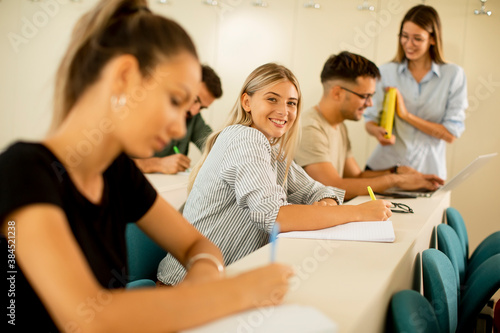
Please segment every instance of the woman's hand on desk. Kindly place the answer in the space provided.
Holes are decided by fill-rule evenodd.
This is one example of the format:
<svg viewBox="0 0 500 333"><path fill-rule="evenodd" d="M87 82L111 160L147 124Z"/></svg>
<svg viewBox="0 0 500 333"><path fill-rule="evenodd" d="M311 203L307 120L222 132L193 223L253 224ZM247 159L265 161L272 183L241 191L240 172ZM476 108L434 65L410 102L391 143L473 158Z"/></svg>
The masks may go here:
<svg viewBox="0 0 500 333"><path fill-rule="evenodd" d="M250 271L246 272L235 277L240 290L244 290L244 300L248 307L276 305L281 303L289 288L289 280L294 274L292 268L286 265L275 263Z"/></svg>
<svg viewBox="0 0 500 333"><path fill-rule="evenodd" d="M358 205L360 216L361 218L357 221L384 221L388 219L392 216L392 212L389 208L392 206L391 202L384 200L372 200Z"/></svg>
<svg viewBox="0 0 500 333"><path fill-rule="evenodd" d="M236 311L241 311L253 308L281 304L289 289L289 279L294 275L291 267L278 263L274 263L269 265L245 272L236 276L228 278L223 278L212 283L196 283L194 288L199 287L205 289L214 290L225 295L230 295L230 299L226 302L218 305L215 298L212 310L217 312L220 307L229 307L232 312ZM182 288L192 282L187 283L183 282L173 288Z"/></svg>

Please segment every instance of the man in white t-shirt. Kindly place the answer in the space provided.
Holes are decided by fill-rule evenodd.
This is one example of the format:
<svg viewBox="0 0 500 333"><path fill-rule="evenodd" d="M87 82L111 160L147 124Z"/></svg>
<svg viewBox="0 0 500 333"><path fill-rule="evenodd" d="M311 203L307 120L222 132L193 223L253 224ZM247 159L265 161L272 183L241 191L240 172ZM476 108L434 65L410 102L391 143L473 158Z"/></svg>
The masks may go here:
<svg viewBox="0 0 500 333"><path fill-rule="evenodd" d="M375 91L376 82L380 77L380 72L374 63L359 55L344 51L340 54L331 56L326 62L321 74L321 80L323 87L323 96L317 105L304 112L301 117L302 127L302 138L295 157L296 162L314 179L326 185L346 189L346 200L359 195L368 195L367 186L371 186L375 192L382 192L391 187L397 187L408 190L419 189L434 190L445 181L434 175L424 175L409 167L396 165L386 170L368 170L362 171L351 153L351 147L347 130L344 121L349 120L357 121L361 119L366 108L372 105L372 97Z"/></svg>

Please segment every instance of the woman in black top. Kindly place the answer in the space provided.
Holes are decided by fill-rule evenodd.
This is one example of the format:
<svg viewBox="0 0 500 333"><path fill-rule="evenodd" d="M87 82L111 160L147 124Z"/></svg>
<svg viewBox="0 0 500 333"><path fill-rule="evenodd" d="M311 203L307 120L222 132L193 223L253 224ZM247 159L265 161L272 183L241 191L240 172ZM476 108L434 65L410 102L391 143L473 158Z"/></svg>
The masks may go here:
<svg viewBox="0 0 500 333"><path fill-rule="evenodd" d="M256 306L264 301L280 303L288 287L287 278L292 274L290 268L275 264L231 278L224 278L221 252L199 233L173 208L158 195L128 156L148 157L165 146L172 138L181 138L185 133L185 111L195 98L201 78L201 70L194 45L183 29L174 22L151 13L143 0L102 0L77 23L68 49L58 70L55 92L55 115L52 133L40 143L16 143L0 156L0 219L2 232L6 239L13 266L9 270L17 270L15 292L15 327L34 324L38 332L69 331L141 332L172 331L188 328L231 313ZM185 281L177 287L123 290L127 277L126 250L124 234L126 222L136 221L141 229L188 268Z"/></svg>

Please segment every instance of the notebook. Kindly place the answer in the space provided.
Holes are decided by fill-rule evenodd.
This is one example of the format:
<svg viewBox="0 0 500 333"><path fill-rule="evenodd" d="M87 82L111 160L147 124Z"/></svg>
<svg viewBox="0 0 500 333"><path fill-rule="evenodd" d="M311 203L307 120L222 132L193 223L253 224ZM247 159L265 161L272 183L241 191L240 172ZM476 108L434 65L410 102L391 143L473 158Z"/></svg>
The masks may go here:
<svg viewBox="0 0 500 333"><path fill-rule="evenodd" d="M366 222L352 222L323 229L307 231L293 231L279 234L278 238L300 238L315 239L338 240L360 241L377 242L395 242L395 235L392 223L391 221L368 221Z"/></svg>
<svg viewBox="0 0 500 333"><path fill-rule="evenodd" d="M266 333L286 332L289 333L334 333L338 332L338 325L314 307L295 304L288 304L286 305L272 306L253 309L223 318L194 329L182 331L182 333L235 333L239 332Z"/></svg>
<svg viewBox="0 0 500 333"><path fill-rule="evenodd" d="M444 185L435 191L424 191L420 190L416 191L410 191L394 188L386 190L382 195L392 196L390 194L399 195L407 195L413 197L430 197L434 194L439 192L443 192L450 191L455 188L459 185L466 179L478 170L494 157L498 155L498 153L493 153L479 156L449 181Z"/></svg>

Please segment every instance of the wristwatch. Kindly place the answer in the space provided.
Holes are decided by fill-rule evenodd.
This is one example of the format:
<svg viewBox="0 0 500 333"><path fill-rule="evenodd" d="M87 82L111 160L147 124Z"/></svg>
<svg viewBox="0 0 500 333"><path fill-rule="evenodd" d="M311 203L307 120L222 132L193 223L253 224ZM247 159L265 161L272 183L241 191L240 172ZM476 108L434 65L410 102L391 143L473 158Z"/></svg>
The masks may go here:
<svg viewBox="0 0 500 333"><path fill-rule="evenodd" d="M399 172L397 172L400 165L398 164L396 164L396 165L389 169L390 173L398 174L397 173Z"/></svg>

